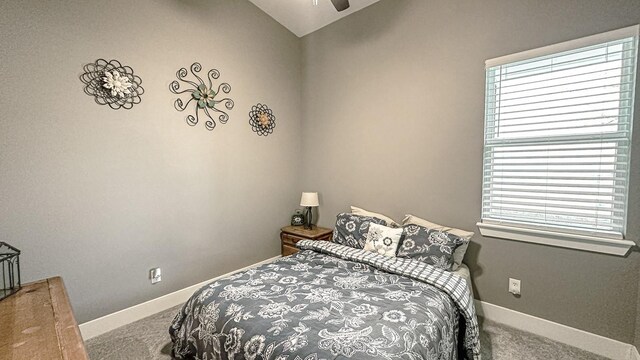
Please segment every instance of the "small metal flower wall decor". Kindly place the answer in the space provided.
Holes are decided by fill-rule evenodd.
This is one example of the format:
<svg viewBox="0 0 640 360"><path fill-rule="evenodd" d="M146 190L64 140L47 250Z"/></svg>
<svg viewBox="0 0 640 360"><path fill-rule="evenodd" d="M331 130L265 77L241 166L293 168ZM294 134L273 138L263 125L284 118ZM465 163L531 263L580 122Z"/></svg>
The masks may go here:
<svg viewBox="0 0 640 360"><path fill-rule="evenodd" d="M276 125L276 118L271 109L265 104L258 103L257 105L254 105L249 113L250 120L249 121L253 131L257 133L260 136L266 136L272 133Z"/></svg>
<svg viewBox="0 0 640 360"><path fill-rule="evenodd" d="M187 93L190 95L188 101L184 102L181 98L176 99L174 103L174 108L179 111L184 111L192 101L195 101L195 116L190 114L186 118L186 122L191 126L197 125L199 121L199 113L201 109L209 120L205 121L205 128L210 131L216 127L216 122L211 113L220 113L217 120L224 125L229 120L229 115L218 107L221 102L228 111L234 108L234 101L227 97L220 97L224 94L228 94L231 90L231 86L227 83L220 83L215 91L213 88L213 81L220 77L220 72L216 69L209 70L207 74L207 84L198 74L202 69L201 64L196 62L191 65L190 70L195 80L191 80L185 79L188 73L186 68L182 68L177 71L176 75L178 79L171 82L169 87L171 92L178 95ZM180 82L191 88L180 91Z"/></svg>
<svg viewBox="0 0 640 360"><path fill-rule="evenodd" d="M144 92L144 88L141 85L142 81L140 77L134 74L132 68L128 66L123 66L118 60L109 60L99 59L92 63L88 64L84 66L84 72L80 77L81 81L85 84L84 92L87 94L94 97L96 103L103 105L107 105L116 110L121 108L130 109L136 104L141 103L141 96Z"/></svg>

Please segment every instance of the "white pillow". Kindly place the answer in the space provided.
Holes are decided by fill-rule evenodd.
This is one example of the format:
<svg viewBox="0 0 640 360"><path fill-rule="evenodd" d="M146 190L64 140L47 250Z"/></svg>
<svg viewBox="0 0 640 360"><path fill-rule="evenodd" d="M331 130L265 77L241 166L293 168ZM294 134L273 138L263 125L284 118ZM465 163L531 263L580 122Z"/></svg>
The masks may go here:
<svg viewBox="0 0 640 360"><path fill-rule="evenodd" d="M403 225L413 224L422 226L426 228L433 229L445 232L448 232L459 237L470 240L474 233L459 229L441 225L433 223L421 218L415 216L408 213L403 220ZM453 257L454 263L452 267L452 271L457 270L463 260L465 254L468 247L468 243L458 247L454 250Z"/></svg>
<svg viewBox="0 0 640 360"><path fill-rule="evenodd" d="M395 257L399 245L400 239L403 233L403 228L393 228L373 223L370 223L369 229L364 249L365 250L373 252L390 257Z"/></svg>
<svg viewBox="0 0 640 360"><path fill-rule="evenodd" d="M396 227L401 227L398 223L391 218L379 213L371 212L367 210L353 206L351 206L351 213L357 215L373 217L386 221L389 226Z"/></svg>

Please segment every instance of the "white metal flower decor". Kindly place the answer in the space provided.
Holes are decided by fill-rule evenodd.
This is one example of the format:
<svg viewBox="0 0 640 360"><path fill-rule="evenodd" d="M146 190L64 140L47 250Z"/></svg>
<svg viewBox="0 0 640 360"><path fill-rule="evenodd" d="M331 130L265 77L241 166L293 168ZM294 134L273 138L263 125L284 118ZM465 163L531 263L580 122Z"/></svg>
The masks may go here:
<svg viewBox="0 0 640 360"><path fill-rule="evenodd" d="M102 79L104 82L103 87L110 90L112 96L116 96L123 97L132 93L129 89L132 85L127 77L121 77L117 69L110 72L106 70L105 75Z"/></svg>
<svg viewBox="0 0 640 360"><path fill-rule="evenodd" d="M96 102L101 105L108 105L113 109L130 109L136 104L141 102L141 96L144 92L141 78L133 73L133 69L128 66L124 66L116 60L107 61L99 58L96 62L88 64L84 66L85 73L80 76L81 81L85 84L84 90L87 95L93 96Z"/></svg>

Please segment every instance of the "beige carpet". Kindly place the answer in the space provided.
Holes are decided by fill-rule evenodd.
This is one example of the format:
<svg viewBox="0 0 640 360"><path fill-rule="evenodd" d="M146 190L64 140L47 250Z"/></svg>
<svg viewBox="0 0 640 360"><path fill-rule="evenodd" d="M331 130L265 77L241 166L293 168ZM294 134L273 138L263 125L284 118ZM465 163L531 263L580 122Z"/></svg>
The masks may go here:
<svg viewBox="0 0 640 360"><path fill-rule="evenodd" d="M91 360L150 360L171 359L171 344L168 332L168 327L180 307L176 307L114 330L85 342ZM598 360L605 358L545 338L480 319L482 326L481 340L483 360L531 360L535 359Z"/></svg>

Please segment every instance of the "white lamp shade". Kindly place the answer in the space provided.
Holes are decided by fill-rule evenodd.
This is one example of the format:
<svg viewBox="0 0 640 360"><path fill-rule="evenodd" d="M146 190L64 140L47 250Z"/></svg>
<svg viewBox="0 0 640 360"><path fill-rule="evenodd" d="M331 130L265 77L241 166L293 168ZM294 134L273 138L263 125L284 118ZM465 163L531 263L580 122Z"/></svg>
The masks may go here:
<svg viewBox="0 0 640 360"><path fill-rule="evenodd" d="M315 207L319 206L318 196L318 192L303 192L301 197L300 206L309 207Z"/></svg>

